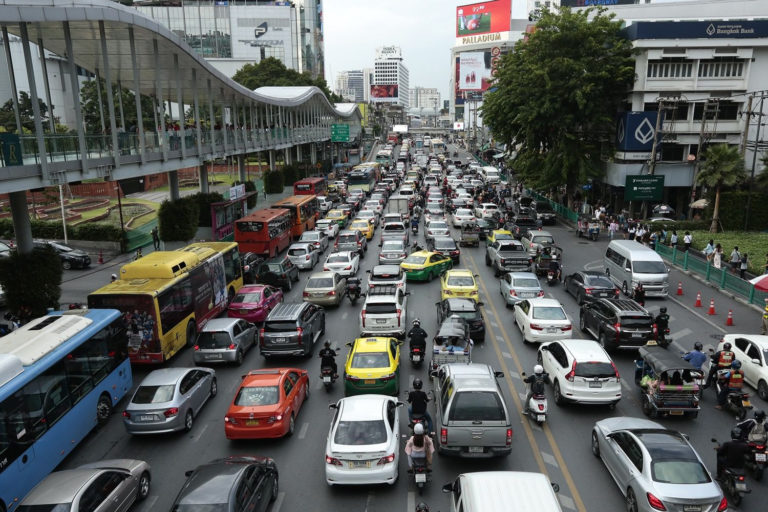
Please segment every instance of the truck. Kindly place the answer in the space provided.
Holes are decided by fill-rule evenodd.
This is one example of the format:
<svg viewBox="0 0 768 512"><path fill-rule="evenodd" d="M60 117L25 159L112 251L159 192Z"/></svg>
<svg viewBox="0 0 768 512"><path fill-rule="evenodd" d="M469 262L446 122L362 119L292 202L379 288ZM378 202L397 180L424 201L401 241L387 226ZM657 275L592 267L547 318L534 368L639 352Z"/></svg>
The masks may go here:
<svg viewBox="0 0 768 512"><path fill-rule="evenodd" d="M387 204L386 213L398 213L402 215L403 219L407 222L410 216L410 203L411 199L407 196L395 195L391 196Z"/></svg>
<svg viewBox="0 0 768 512"><path fill-rule="evenodd" d="M502 273L520 271L531 271L533 261L521 242L514 240L498 240L488 245L486 250L485 263L493 268L495 277L500 277Z"/></svg>

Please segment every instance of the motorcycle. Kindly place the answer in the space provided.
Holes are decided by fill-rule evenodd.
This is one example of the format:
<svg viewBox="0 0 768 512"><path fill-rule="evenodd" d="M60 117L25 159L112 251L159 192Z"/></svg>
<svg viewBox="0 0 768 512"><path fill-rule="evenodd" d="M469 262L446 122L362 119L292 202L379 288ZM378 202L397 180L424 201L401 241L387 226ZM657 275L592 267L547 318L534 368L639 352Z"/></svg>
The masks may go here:
<svg viewBox="0 0 768 512"><path fill-rule="evenodd" d="M750 453L745 456L745 470L752 472L753 476L756 481L761 481L766 465L768 457L768 450L765 443L749 442L749 445L751 449Z"/></svg>
<svg viewBox="0 0 768 512"><path fill-rule="evenodd" d="M422 457L412 458L413 464L412 472L414 479L414 483L417 488L420 496L421 494L422 496L425 485L431 480L431 470L427 468L426 458Z"/></svg>
<svg viewBox="0 0 768 512"><path fill-rule="evenodd" d="M326 390L329 391L337 379L339 375L334 374L334 368L331 366L321 364L321 368L320 372L321 380ZM333 348L334 352L338 352L338 348Z"/></svg>
<svg viewBox="0 0 768 512"><path fill-rule="evenodd" d="M744 494L752 493L747 487L745 477L743 470L732 468L725 468L722 475L717 476L723 491L726 495L729 502L735 506L739 506L742 500ZM716 444L719 442L713 437L711 441ZM715 448L720 448L719 445Z"/></svg>
<svg viewBox="0 0 768 512"><path fill-rule="evenodd" d="M525 405L524 413L528 415L533 420L537 422L537 424L542 425L546 420L548 409L548 404L546 395L543 391L542 393L533 393L531 397ZM527 375L523 373L522 375L524 379ZM546 377L542 376L542 381ZM541 387L543 390L543 381Z"/></svg>
<svg viewBox="0 0 768 512"><path fill-rule="evenodd" d="M743 421L746 417L748 413L753 407L751 403L749 394L740 390L730 391L729 390L724 408L735 414L739 421ZM722 389L722 386L727 385L727 379L722 376L729 370L717 370L717 378L714 387L718 397Z"/></svg>
<svg viewBox="0 0 768 512"><path fill-rule="evenodd" d="M411 223L411 227L412 233L413 235L417 235L419 230L419 224L417 221Z"/></svg>
<svg viewBox="0 0 768 512"><path fill-rule="evenodd" d="M424 349L417 347L410 347L410 361L414 367L420 367L423 362L425 354L424 353Z"/></svg>
<svg viewBox="0 0 768 512"><path fill-rule="evenodd" d="M670 330L668 327L663 329L659 329L654 325L654 336L657 345L663 348L667 348L671 344L673 340L669 338Z"/></svg>
<svg viewBox="0 0 768 512"><path fill-rule="evenodd" d="M347 296L351 304L355 305L357 301L360 297L362 293L361 284L361 279L354 277L348 277L347 280L346 290Z"/></svg>
<svg viewBox="0 0 768 512"><path fill-rule="evenodd" d="M556 271L555 271L551 269L547 271L546 281L549 286L551 286L558 283L557 275Z"/></svg>

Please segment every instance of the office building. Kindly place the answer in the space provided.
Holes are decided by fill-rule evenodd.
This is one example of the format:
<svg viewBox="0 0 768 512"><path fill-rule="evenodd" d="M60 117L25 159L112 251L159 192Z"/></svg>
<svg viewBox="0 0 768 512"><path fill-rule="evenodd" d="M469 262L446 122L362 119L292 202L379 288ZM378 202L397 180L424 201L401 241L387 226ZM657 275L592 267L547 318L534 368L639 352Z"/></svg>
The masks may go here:
<svg viewBox="0 0 768 512"><path fill-rule="evenodd" d="M334 91L346 99L344 100L356 103L362 103L365 97L364 90L365 81L364 78L364 71L360 70L354 70L352 71L342 71L337 74Z"/></svg>
<svg viewBox="0 0 768 512"><path fill-rule="evenodd" d="M400 47L394 46L384 46L376 49L376 55L374 63L374 75L371 87L371 101L375 103L387 103L407 109L410 105L409 98L409 76L408 69L404 64Z"/></svg>

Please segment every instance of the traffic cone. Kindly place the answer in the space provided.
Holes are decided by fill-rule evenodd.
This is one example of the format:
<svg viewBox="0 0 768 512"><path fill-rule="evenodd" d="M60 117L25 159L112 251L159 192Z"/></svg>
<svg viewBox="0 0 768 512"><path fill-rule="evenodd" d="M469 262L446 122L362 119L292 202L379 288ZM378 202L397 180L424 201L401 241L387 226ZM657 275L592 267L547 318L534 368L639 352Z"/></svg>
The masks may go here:
<svg viewBox="0 0 768 512"><path fill-rule="evenodd" d="M732 310L729 309L726 324L726 326L732 326L734 325L733 318L733 314Z"/></svg>
<svg viewBox="0 0 768 512"><path fill-rule="evenodd" d="M104 263L103 254L103 250L100 249L99 254L98 260L98 264L102 264Z"/></svg>
<svg viewBox="0 0 768 512"><path fill-rule="evenodd" d="M716 314L715 311L714 299L711 299L710 302L709 309L707 314L710 315L714 315Z"/></svg>
<svg viewBox="0 0 768 512"><path fill-rule="evenodd" d="M696 301L694 306L698 308L702 307L701 294L702 293L698 292L697 295Z"/></svg>
<svg viewBox="0 0 768 512"><path fill-rule="evenodd" d="M680 282L678 283L677 294L678 296L682 296L683 295L682 282Z"/></svg>

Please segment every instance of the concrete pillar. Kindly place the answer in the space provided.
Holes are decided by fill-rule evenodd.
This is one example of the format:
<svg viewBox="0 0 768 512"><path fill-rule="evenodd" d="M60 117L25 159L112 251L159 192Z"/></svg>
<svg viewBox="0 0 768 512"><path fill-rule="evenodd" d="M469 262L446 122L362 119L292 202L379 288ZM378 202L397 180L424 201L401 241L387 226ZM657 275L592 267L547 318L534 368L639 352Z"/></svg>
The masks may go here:
<svg viewBox="0 0 768 512"><path fill-rule="evenodd" d="M111 78L105 31L105 26L103 21L99 21L99 27L100 39L104 69L105 85L107 89L106 94L112 144L112 151L115 167L119 169L120 163L120 152L117 128L114 100L114 90ZM122 105L121 107L121 118L122 116ZM118 97L122 96L121 92Z"/></svg>
<svg viewBox="0 0 768 512"><path fill-rule="evenodd" d="M283 158L286 165L290 165L292 164L290 148L284 148L283 151Z"/></svg>
<svg viewBox="0 0 768 512"><path fill-rule="evenodd" d="M21 135L23 133L18 102L18 92L16 86L15 74L9 40L7 26L3 25L2 30L3 41L8 69L7 70L9 78L11 90L12 98L17 130L17 134ZM49 103L49 109L51 106Z"/></svg>
<svg viewBox="0 0 768 512"><path fill-rule="evenodd" d="M16 242L20 254L27 254L33 252L33 240L27 200L26 191L19 191L9 193L10 204Z"/></svg>
<svg viewBox="0 0 768 512"><path fill-rule="evenodd" d="M178 175L178 171L169 171L168 175L170 194L171 201L175 201L180 199L179 182ZM202 178L202 173L200 177ZM201 183L202 185L202 179Z"/></svg>
<svg viewBox="0 0 768 512"><path fill-rule="evenodd" d="M247 179L246 166L245 155L240 153L237 158L239 177L239 181L244 183Z"/></svg>
<svg viewBox="0 0 768 512"><path fill-rule="evenodd" d="M298 144L295 146L296 150L296 160L297 162L301 162L302 160L302 148L301 144Z"/></svg>
<svg viewBox="0 0 768 512"><path fill-rule="evenodd" d="M314 167L317 162L317 148L315 143L311 143L310 146L310 154L311 162L313 166Z"/></svg>
<svg viewBox="0 0 768 512"><path fill-rule="evenodd" d="M205 194L209 193L208 170L207 163L203 161L199 167L200 189L201 193Z"/></svg>
<svg viewBox="0 0 768 512"><path fill-rule="evenodd" d="M269 153L269 169L270 171L274 171L276 170L275 161L275 150L270 148Z"/></svg>

